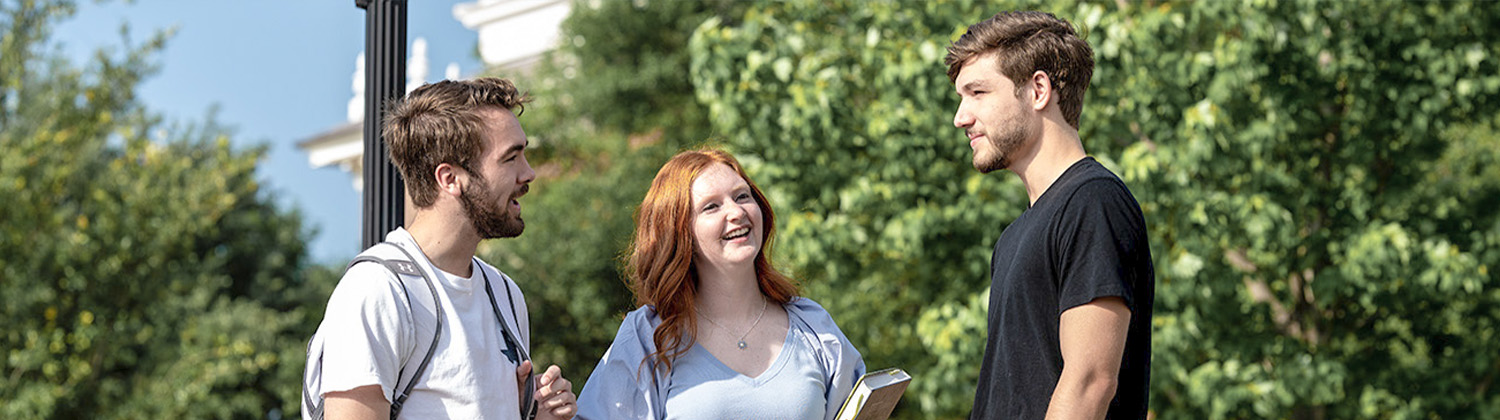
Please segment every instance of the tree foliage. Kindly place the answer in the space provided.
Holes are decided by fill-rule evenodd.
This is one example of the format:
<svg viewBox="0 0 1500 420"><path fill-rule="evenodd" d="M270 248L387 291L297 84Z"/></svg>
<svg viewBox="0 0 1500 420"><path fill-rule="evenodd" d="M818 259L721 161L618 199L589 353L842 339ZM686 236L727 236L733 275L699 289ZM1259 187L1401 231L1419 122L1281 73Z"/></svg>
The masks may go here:
<svg viewBox="0 0 1500 420"><path fill-rule="evenodd" d="M539 97L523 116L539 177L525 203L530 228L522 239L486 242L480 254L514 276L529 295L537 360L560 365L581 386L631 303L617 259L633 231L631 216L659 165L679 149L714 140L731 147L772 200L783 222L775 256L836 319L874 367L901 366L915 375L898 417L958 418L968 412L983 345L990 246L1007 223L1025 210L1025 192L1015 176L978 176L951 115L958 103L941 65L945 47L970 24L1005 9L1045 9L1077 23L1094 47L1097 63L1080 130L1087 149L1126 180L1144 208L1158 272L1151 407L1160 418L1486 418L1500 416L1500 357L1491 349L1500 332L1500 288L1491 272L1500 258L1499 45L1500 2L1040 2L790 0L762 2L581 1L565 25L564 45L532 74L512 74ZM0 1L0 290L0 321L0 418L264 417L268 412L295 413L305 345L338 272L306 265L300 216L277 208L253 174L264 149L235 149L210 115L201 123L168 124L135 101L136 84L152 73L165 33L119 51L102 51L81 69L47 48L51 25L74 11L69 1Z"/></svg>
<svg viewBox="0 0 1500 420"><path fill-rule="evenodd" d="M1216 3L1171 4L1110 14L1102 7L1079 6L1079 16L1098 16L1100 63L1086 126L1095 150L1118 150L1128 181L1143 185L1141 199L1150 216L1159 269L1156 408L1177 418L1225 417L1390 418L1496 416L1500 397L1488 384L1500 370L1500 360L1491 349L1500 328L1492 266L1500 218L1479 206L1493 201L1497 178L1476 176L1477 162L1496 159L1496 137L1460 127L1492 121L1499 112L1500 47L1490 42L1500 18L1496 3L1302 2L1272 2L1251 9Z"/></svg>
<svg viewBox="0 0 1500 420"><path fill-rule="evenodd" d="M528 229L520 238L485 242L479 255L513 276L526 293L532 316L533 355L540 363L559 364L579 389L613 338L622 315L635 305L624 279L620 257L635 230L632 216L660 165L679 149L703 142L711 133L706 110L695 104L688 73L687 41L696 25L711 16L735 16L743 6L729 1L663 1L641 2L576 2L562 29L564 42L536 67L526 71L493 74L516 79L537 98L520 119L532 143L527 156L539 174L523 204Z"/></svg>
<svg viewBox="0 0 1500 420"><path fill-rule="evenodd" d="M988 179L973 171L960 135L951 125L954 96L941 64L950 35L980 14L977 5L948 2L806 2L767 2L751 9L738 26L711 21L700 27L693 41L695 85L699 100L710 108L713 123L750 163L750 168L786 221L777 251L804 283L808 295L822 303L861 350L870 368L903 367L915 377L902 409L906 416L958 417L969 410L982 347L989 248L1005 223L1020 214L1025 191L1014 178Z"/></svg>
<svg viewBox="0 0 1500 420"><path fill-rule="evenodd" d="M0 334L0 417L11 419L52 418L252 418L296 410L305 339L311 332L303 306L316 296L326 297L334 272L305 267L305 234L298 213L281 210L253 174L265 148L238 150L229 145L230 130L215 124L211 110L202 123L166 123L136 101L135 87L156 70L152 60L171 34L159 33L139 45L123 45L123 51L101 50L81 69L65 59L48 43L52 25L74 12L72 1L0 1L0 172L0 291L0 318L7 327ZM301 281L307 277L322 277L327 287Z"/></svg>
<svg viewBox="0 0 1500 420"><path fill-rule="evenodd" d="M967 413L983 342L988 250L1001 229L1025 207L1024 191L1013 176L985 177L972 172L960 132L949 125L957 102L941 63L945 47L969 25L1006 9L1046 9L1074 22L1087 33L1098 62L1080 130L1087 149L1124 178L1144 207L1159 275L1156 306L1152 407L1162 418L1391 418L1496 416L1500 398L1492 385L1500 367L1492 346L1500 329L1500 291L1490 270L1497 260L1496 178L1486 163L1498 158L1494 129L1500 46L1492 42L1500 11L1492 2L1153 2L1148 4L1073 2L987 4L960 0L921 2L763 2L750 7L741 22L708 21L692 38L694 87L716 130L753 163L749 167L788 218L779 251L861 348L872 367L903 366L916 377L900 415L955 418Z"/></svg>

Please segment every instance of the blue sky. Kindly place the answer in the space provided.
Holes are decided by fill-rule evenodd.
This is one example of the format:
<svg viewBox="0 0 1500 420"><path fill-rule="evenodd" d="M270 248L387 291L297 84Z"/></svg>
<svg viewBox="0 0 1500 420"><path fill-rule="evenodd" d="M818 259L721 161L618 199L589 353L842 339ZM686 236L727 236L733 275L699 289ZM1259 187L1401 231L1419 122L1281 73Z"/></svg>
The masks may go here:
<svg viewBox="0 0 1500 420"><path fill-rule="evenodd" d="M301 208L306 224L320 231L309 246L315 261L340 265L359 251L360 199L349 174L334 168L312 169L297 143L345 122L356 57L364 46L364 11L348 0L191 1L187 0L140 0L131 4L115 1L102 4L80 0L77 14L54 29L53 40L79 66L98 48L121 49L120 25L128 23L131 42L140 42L159 29L178 28L158 60L160 72L140 86L139 97L151 109L175 120L200 120L212 104L219 104L218 121L236 129L233 139L238 146L269 144L269 153L258 168L264 187L272 189L284 207ZM457 62L465 76L477 73L482 67L476 55L477 33L462 26L452 15L452 5L468 1L409 1L408 44L418 36L428 40L429 81L441 78L448 63Z"/></svg>

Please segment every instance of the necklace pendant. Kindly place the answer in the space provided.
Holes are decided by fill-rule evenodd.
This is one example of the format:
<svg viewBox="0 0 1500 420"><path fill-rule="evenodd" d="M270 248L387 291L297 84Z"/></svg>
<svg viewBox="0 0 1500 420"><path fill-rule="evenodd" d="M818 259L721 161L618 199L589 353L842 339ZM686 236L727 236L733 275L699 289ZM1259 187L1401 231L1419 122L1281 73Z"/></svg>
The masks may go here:
<svg viewBox="0 0 1500 420"><path fill-rule="evenodd" d="M737 347L742 350L746 348L747 346L746 342L742 340L741 340L737 343Z"/></svg>

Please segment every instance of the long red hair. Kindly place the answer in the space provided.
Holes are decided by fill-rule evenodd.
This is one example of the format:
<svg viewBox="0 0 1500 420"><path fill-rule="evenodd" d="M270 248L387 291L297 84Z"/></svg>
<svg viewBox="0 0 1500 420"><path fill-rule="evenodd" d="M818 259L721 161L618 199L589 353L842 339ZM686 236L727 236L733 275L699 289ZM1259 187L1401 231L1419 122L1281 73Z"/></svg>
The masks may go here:
<svg viewBox="0 0 1500 420"><path fill-rule="evenodd" d="M697 323L695 305L699 285L693 259L695 254L691 185L704 170L716 164L728 165L748 184L752 194L763 215L764 239L754 262L759 290L768 298L777 303L787 303L798 294L797 287L792 280L772 267L767 256L775 230L775 216L767 199L733 156L720 150L702 149L679 152L660 169L636 214L636 230L627 259L627 274L638 305L652 305L661 319L652 336L657 350L647 358L654 358L663 372L670 372L674 360L690 348Z"/></svg>

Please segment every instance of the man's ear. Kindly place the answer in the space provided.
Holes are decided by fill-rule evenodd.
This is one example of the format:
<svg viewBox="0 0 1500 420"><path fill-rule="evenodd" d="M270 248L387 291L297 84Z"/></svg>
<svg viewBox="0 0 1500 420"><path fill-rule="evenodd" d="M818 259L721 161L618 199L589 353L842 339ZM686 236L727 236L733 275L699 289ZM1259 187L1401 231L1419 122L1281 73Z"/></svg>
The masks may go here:
<svg viewBox="0 0 1500 420"><path fill-rule="evenodd" d="M448 163L441 163L433 171L433 175L439 194L455 197L460 196L463 188L462 182L467 182L466 176L467 172L460 168Z"/></svg>
<svg viewBox="0 0 1500 420"><path fill-rule="evenodd" d="M1034 111L1042 111L1053 98L1053 84L1049 76L1046 72L1038 70L1034 72L1028 81L1029 85L1030 93L1026 98Z"/></svg>

